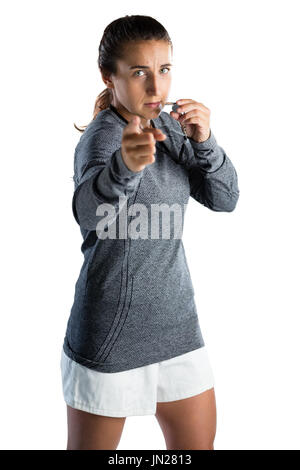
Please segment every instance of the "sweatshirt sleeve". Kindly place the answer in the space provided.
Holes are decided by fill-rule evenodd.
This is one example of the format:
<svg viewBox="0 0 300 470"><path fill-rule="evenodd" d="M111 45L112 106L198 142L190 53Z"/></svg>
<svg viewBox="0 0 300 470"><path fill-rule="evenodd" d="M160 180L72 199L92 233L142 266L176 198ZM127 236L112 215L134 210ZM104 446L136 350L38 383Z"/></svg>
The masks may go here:
<svg viewBox="0 0 300 470"><path fill-rule="evenodd" d="M185 136L180 123L166 112L162 112L161 117L160 128L167 134L168 139L160 144L166 148L169 155L187 171L190 187L190 195L197 201L213 211L231 212L235 209L239 196L238 180L237 173L232 162L226 154L223 148L219 146L213 133L210 130L210 137L204 142L197 142L192 139Z"/></svg>
<svg viewBox="0 0 300 470"><path fill-rule="evenodd" d="M102 219L104 215L107 226L114 222L126 201L126 198L131 197L137 188L144 170L137 172L130 170L126 165L122 158L120 140L115 137L113 129L105 128L101 128L75 149L74 172L74 178L75 188L72 201L72 208L75 219L81 228L88 230L96 230L98 224Z"/></svg>
<svg viewBox="0 0 300 470"><path fill-rule="evenodd" d="M231 161L225 152L223 148L218 145L214 135L211 131L209 138L205 141L199 143L190 139L189 140L191 146L194 154L188 167L190 187L190 194L194 199L210 209L214 211L230 212L235 209L239 196L238 178L237 173Z"/></svg>

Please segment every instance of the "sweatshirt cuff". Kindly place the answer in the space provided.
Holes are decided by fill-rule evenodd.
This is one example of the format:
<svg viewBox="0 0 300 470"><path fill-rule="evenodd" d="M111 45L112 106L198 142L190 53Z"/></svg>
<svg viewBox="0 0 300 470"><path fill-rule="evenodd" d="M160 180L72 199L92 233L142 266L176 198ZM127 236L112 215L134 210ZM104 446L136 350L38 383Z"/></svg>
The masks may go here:
<svg viewBox="0 0 300 470"><path fill-rule="evenodd" d="M121 152L121 148L119 148L112 155L109 165L105 166L96 178L96 187L98 194L98 196L107 202L114 203L121 196L129 196L133 194L143 174L143 170L136 172L133 171L128 168L123 161Z"/></svg>
<svg viewBox="0 0 300 470"><path fill-rule="evenodd" d="M209 137L206 141L202 142L197 142L191 138L189 138L190 142L192 146L195 150L209 150L214 149L217 145L217 143L214 135L210 128L210 135Z"/></svg>
<svg viewBox="0 0 300 470"><path fill-rule="evenodd" d="M116 165L115 170L118 174L120 177L129 178L134 178L134 177L142 174L143 170L143 169L137 172L133 171L132 170L128 168L123 159L121 152L121 147L115 151L115 159Z"/></svg>
<svg viewBox="0 0 300 470"><path fill-rule="evenodd" d="M210 136L206 141L202 142L196 142L190 138L189 140L194 151L195 157L199 160L199 165L205 172L210 173L214 172L220 168L224 162L224 153L218 145L214 134L210 130Z"/></svg>

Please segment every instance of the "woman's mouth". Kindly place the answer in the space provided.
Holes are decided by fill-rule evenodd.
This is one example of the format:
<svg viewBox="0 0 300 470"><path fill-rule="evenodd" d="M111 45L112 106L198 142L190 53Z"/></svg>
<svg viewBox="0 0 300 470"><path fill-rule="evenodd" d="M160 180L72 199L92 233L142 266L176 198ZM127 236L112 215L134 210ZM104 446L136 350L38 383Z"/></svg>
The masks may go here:
<svg viewBox="0 0 300 470"><path fill-rule="evenodd" d="M159 106L161 102L159 100L158 102L150 103L145 103L145 106L152 108L155 108Z"/></svg>

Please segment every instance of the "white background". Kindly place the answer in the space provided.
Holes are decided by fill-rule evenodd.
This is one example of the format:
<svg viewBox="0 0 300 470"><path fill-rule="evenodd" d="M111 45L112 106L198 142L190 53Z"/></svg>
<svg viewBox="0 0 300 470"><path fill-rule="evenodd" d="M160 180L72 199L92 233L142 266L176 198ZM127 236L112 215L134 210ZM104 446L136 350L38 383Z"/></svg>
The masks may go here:
<svg viewBox="0 0 300 470"><path fill-rule="evenodd" d="M145 7L138 1L108 3L97 1L7 1L1 9L1 228L1 410L1 449L65 449L67 438L66 406L61 392L60 354L77 278L83 260L80 231L71 211L73 188L73 152L80 135L72 124L84 125L91 121L95 98L105 87L97 67L98 46L106 25L117 18L129 14L151 15L166 27L174 44L174 63L171 99L190 98L201 102L211 110L211 126L218 143L227 153L238 173L240 198L233 213L212 212L191 198L186 214L183 240L195 290L200 322L216 380L217 420L216 449L300 449L299 430L300 411L299 350L299 117L299 18L297 1L202 1L178 2L153 0ZM154 416L127 418L118 449L165 449L164 437Z"/></svg>

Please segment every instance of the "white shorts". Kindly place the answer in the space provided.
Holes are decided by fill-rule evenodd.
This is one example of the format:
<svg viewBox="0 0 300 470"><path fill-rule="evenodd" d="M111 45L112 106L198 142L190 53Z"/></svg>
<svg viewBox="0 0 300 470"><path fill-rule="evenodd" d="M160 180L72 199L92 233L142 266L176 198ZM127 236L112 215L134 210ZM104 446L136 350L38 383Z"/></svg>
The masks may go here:
<svg viewBox="0 0 300 470"><path fill-rule="evenodd" d="M151 415L156 413L156 403L178 400L193 396L214 387L214 378L206 348L206 346L197 349L164 361L124 371L113 373L105 373L93 370L76 362L68 357L62 349L60 366L61 370L64 401L71 407L99 415L114 417L119 417Z"/></svg>

